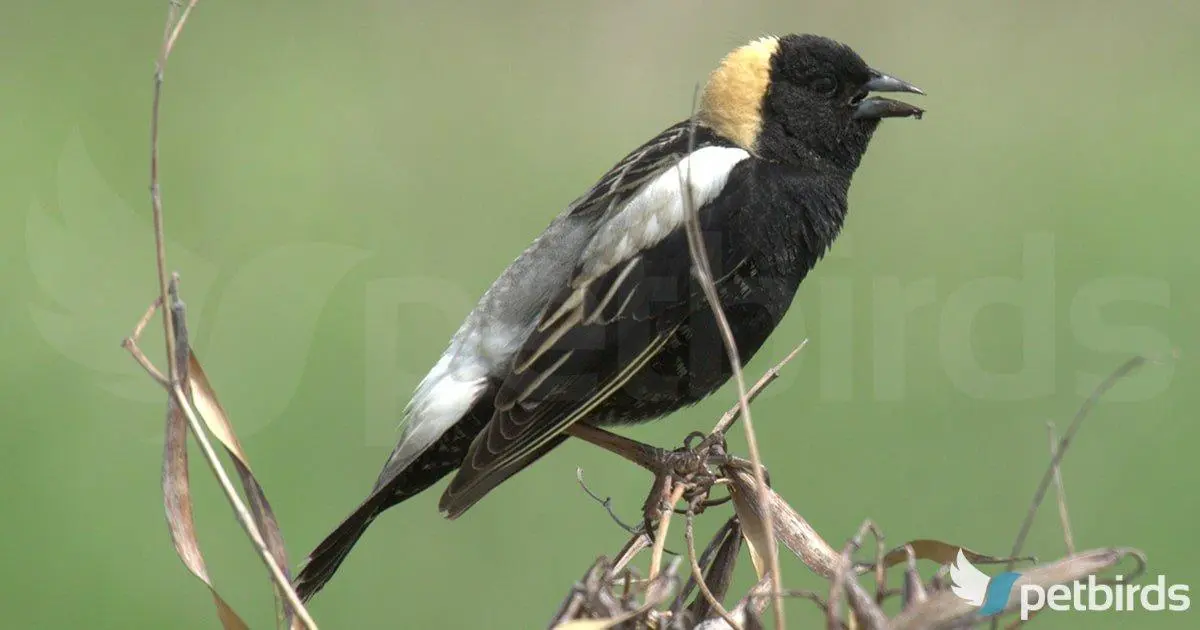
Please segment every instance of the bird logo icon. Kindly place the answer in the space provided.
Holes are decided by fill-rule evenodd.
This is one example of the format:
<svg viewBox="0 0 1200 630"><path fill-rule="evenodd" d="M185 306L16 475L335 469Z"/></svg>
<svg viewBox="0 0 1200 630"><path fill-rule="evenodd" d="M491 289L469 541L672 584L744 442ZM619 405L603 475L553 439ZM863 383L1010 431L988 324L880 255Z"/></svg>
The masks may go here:
<svg viewBox="0 0 1200 630"><path fill-rule="evenodd" d="M25 238L28 268L39 291L27 303L32 323L47 345L82 369L81 375L122 401L161 408L162 392L148 385L139 367L114 348L153 296L153 260L149 248L152 238L149 215L138 215L104 177L77 130L68 138L58 164L56 204L34 199L27 215ZM239 429L245 437L283 414L299 387L320 315L337 286L369 253L341 244L312 242L281 243L252 250L235 262L222 264L179 242L168 243L170 267L181 271L189 323L194 333L192 342L207 368L228 383L253 383L254 391L233 387L229 397L239 401Z"/></svg>
<svg viewBox="0 0 1200 630"><path fill-rule="evenodd" d="M955 561L950 567L951 589L955 595L980 609L977 613L981 616L989 616L1003 611L1008 602L1011 591L1020 574L1016 572L1004 572L994 577L990 577L971 564L960 548Z"/></svg>

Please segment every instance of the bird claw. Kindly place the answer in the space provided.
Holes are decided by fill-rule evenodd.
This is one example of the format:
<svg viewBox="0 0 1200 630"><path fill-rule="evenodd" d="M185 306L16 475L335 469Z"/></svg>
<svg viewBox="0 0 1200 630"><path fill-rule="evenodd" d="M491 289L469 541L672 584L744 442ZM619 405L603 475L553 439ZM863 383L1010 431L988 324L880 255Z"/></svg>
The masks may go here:
<svg viewBox="0 0 1200 630"><path fill-rule="evenodd" d="M725 466L751 466L746 460L728 455L723 435L692 432L684 440L682 447L669 451L656 448L651 469L655 476L654 482L643 506L643 530L653 540L655 527L664 512L675 510L669 499L676 483L687 484L683 497L697 514L710 504L707 499L712 487L720 478L716 471Z"/></svg>

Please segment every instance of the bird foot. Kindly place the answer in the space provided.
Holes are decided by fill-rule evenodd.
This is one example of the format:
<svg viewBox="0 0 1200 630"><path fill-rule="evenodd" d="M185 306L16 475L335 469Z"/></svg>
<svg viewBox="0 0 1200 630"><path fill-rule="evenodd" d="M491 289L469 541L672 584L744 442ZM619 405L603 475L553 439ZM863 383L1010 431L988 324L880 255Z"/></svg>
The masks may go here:
<svg viewBox="0 0 1200 630"><path fill-rule="evenodd" d="M700 514L708 507L725 503L729 497L713 500L708 499L712 488L722 482L721 470L729 468L753 469L750 461L727 454L725 439L722 435L693 432L686 437L682 447L671 450L645 447L652 456L644 467L654 473L655 479L643 507L643 530L653 538L654 526L665 512L675 509L670 502L675 488L679 483L685 485L682 497L688 504L688 510L675 512Z"/></svg>
<svg viewBox="0 0 1200 630"><path fill-rule="evenodd" d="M643 505L643 531L653 538L654 526L664 513L674 509L670 500L679 484L684 484L682 498L688 502L690 512L698 514L708 507L725 502L728 498L712 501L708 499L712 487L723 482L722 469L735 468L753 470L751 462L728 454L724 436L718 433L708 434L693 432L686 437L681 447L669 450L641 443L584 423L578 423L566 429L568 434L615 453L651 472L654 476L654 483Z"/></svg>

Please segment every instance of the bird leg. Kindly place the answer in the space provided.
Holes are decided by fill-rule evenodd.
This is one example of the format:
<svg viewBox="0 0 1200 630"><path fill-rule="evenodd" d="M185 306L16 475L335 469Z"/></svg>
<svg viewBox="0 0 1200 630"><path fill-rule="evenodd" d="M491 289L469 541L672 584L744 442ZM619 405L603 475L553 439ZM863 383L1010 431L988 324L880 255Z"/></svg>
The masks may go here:
<svg viewBox="0 0 1200 630"><path fill-rule="evenodd" d="M614 453L643 468L657 475L670 474L678 478L688 477L707 470L707 465L721 465L729 459L724 454L723 449L707 448L703 450L693 449L686 445L683 449L669 450L645 444L585 423L577 422L565 429L567 434Z"/></svg>
<svg viewBox="0 0 1200 630"><path fill-rule="evenodd" d="M662 511L674 507L665 505L675 483L688 483L691 487L686 495L690 502L702 495L706 495L718 478L712 468L725 465L749 468L750 462L726 454L724 439L712 439L699 433L689 434L681 449L669 450L645 444L582 422L573 424L565 430L567 434L614 453L654 474L655 481L643 507L647 533L654 530L648 525L657 520ZM697 446L692 446L693 438L702 438Z"/></svg>
<svg viewBox="0 0 1200 630"><path fill-rule="evenodd" d="M670 474L678 479L685 479L709 471L709 467L728 466L751 468L750 461L726 454L723 436L707 436L695 431L687 437L681 449L668 450L643 443L582 422L577 422L565 429L567 434L616 454L656 475ZM695 437L704 438L694 448L691 443Z"/></svg>

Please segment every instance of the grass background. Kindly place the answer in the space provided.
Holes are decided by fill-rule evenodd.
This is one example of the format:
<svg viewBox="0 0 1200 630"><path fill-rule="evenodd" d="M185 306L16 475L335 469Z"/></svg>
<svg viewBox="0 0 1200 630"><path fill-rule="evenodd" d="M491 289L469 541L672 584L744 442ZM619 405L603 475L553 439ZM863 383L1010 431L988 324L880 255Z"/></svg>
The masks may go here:
<svg viewBox="0 0 1200 630"><path fill-rule="evenodd" d="M1118 387L1082 431L1064 471L1080 546L1138 545L1168 581L1198 585L1196 381L1198 230L1200 4L1156 1L771 3L611 2L424 3L205 0L196 10L169 69L163 114L163 182L172 267L182 272L199 354L233 418L297 560L361 499L393 444L399 408L480 292L555 214L627 150L688 113L694 86L727 50L762 33L820 32L852 44L871 63L925 88L926 120L887 123L855 179L847 233L802 289L790 316L747 371L752 379L806 336L812 344L755 408L761 443L777 487L836 545L867 516L882 524L891 542L935 536L998 554L1007 551L1047 458L1045 420L1067 420L1095 382L1133 352L1181 350L1181 360L1149 369ZM0 11L0 280L0 383L4 383L0 601L9 628L216 628L211 603L177 561L166 536L158 487L163 397L117 346L156 291L146 184L151 71L166 3L7 3ZM539 627L595 555L614 552L625 537L575 485L575 466L624 513L635 514L648 482L642 473L586 446L567 444L452 524L437 516L434 491L380 519L312 610L324 627ZM270 625L270 594L260 567L207 476L198 472L195 492L202 542L218 586L255 628ZM1039 625L1065 628L1195 628L1195 613L1048 614ZM707 428L733 398L727 391L672 421L628 432L641 440L672 445L689 430ZM1063 552L1053 509L1042 513L1028 550L1049 559ZM797 562L784 560L784 578L794 588L819 585ZM817 618L808 603L795 602L790 613L794 628Z"/></svg>

